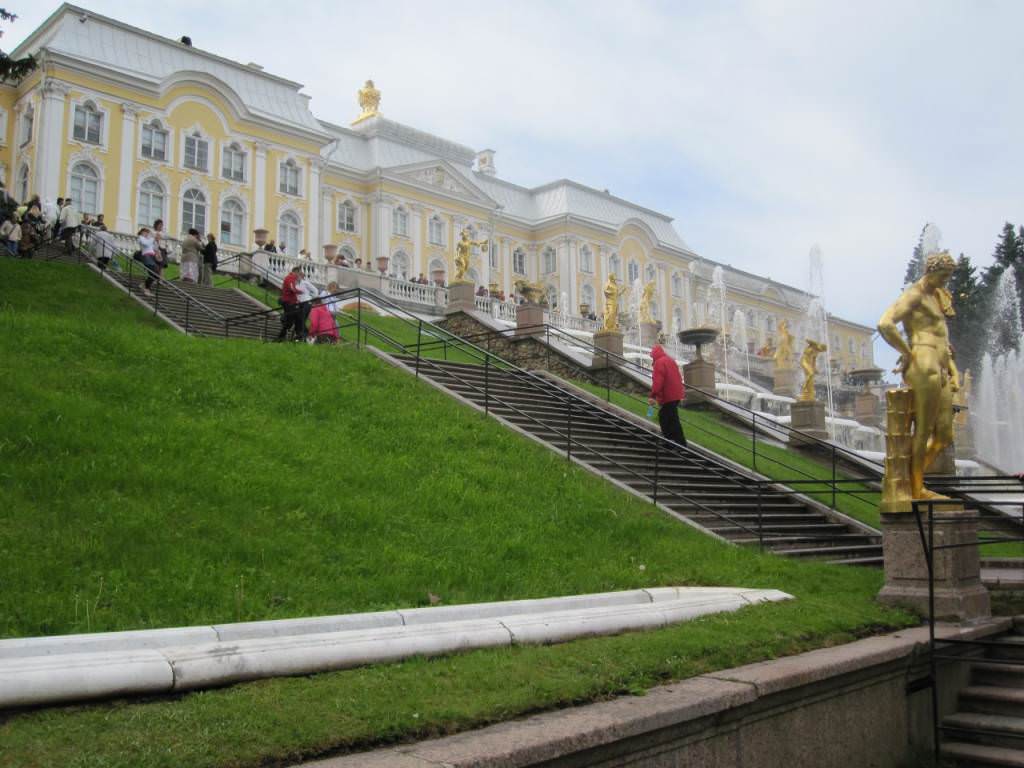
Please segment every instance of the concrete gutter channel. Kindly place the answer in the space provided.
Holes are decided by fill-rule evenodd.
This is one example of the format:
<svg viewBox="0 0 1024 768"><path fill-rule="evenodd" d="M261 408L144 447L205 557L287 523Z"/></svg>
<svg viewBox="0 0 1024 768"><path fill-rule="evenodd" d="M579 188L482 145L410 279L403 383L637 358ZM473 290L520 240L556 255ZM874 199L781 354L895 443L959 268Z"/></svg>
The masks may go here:
<svg viewBox="0 0 1024 768"><path fill-rule="evenodd" d="M704 615L735 610L758 603L793 599L781 591L715 587L665 587L565 597L400 610L311 618L164 629L0 640L0 709L43 705L128 695L154 695L204 688L269 677L310 674L425 655L431 656L483 648L563 642L577 638L664 627Z"/></svg>

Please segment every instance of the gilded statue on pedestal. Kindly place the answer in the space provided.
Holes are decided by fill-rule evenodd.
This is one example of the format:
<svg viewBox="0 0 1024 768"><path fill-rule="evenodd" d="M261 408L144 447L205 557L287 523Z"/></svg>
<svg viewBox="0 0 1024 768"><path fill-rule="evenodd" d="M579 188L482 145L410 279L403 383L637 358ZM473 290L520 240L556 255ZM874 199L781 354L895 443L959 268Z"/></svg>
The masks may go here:
<svg viewBox="0 0 1024 768"><path fill-rule="evenodd" d="M816 400L814 380L817 373L817 357L827 349L826 344L811 340L807 340L805 349L801 357L800 364L805 377L799 399L802 403Z"/></svg>
<svg viewBox="0 0 1024 768"><path fill-rule="evenodd" d="M468 229L463 229L459 240L456 244L455 265L455 282L461 282L465 280L465 276L470 266L471 247L478 246L485 249L488 245L488 240L477 241L470 239L470 235Z"/></svg>
<svg viewBox="0 0 1024 768"><path fill-rule="evenodd" d="M381 96L380 91L376 89L372 80L367 80L363 88L359 89L358 94L358 102L362 111L358 118L353 123L353 125L367 119L378 115Z"/></svg>
<svg viewBox="0 0 1024 768"><path fill-rule="evenodd" d="M620 297L628 290L628 286L620 286L614 273L610 273L603 292L605 298L604 315L602 330L607 331L619 331L618 318L619 311L618 306Z"/></svg>
<svg viewBox="0 0 1024 768"><path fill-rule="evenodd" d="M784 319L780 321L778 328L779 338L774 357L775 369L788 369L792 368L793 356L794 351L793 346L794 338L789 331L787 321Z"/></svg>
<svg viewBox="0 0 1024 768"><path fill-rule="evenodd" d="M909 469L892 465L894 474L906 470L909 476L908 490L912 499L944 498L924 487L924 475L928 466L953 440L953 396L959 388L958 374L950 347L946 318L954 315L951 295L945 286L954 271L955 263L948 251L927 255L924 276L906 288L897 301L885 311L878 324L879 334L901 355L895 371L902 375L905 389L909 394L908 415L913 426L909 455ZM907 501L903 499L886 498L883 492L883 501L888 503ZM899 324L903 325L905 336L899 332ZM891 472L887 456L886 473Z"/></svg>
<svg viewBox="0 0 1024 768"><path fill-rule="evenodd" d="M655 289L655 282L651 281L644 286L641 298L639 309L640 321L646 323L653 323L655 321L651 314L651 305Z"/></svg>

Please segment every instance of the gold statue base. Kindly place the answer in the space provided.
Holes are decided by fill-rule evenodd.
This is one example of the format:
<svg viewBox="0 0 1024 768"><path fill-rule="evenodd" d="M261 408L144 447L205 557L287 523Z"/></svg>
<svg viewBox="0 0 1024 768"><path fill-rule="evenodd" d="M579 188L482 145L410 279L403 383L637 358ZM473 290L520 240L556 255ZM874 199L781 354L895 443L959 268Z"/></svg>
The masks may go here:
<svg viewBox="0 0 1024 768"><path fill-rule="evenodd" d="M461 280L457 280L450 283L448 290L448 300L445 312L446 315L458 312L470 312L475 311L476 307L475 300L475 284L471 281Z"/></svg>
<svg viewBox="0 0 1024 768"><path fill-rule="evenodd" d="M775 367L773 374L773 394L791 397L795 397L797 393L797 383L796 370L793 368L783 368Z"/></svg>
<svg viewBox="0 0 1024 768"><path fill-rule="evenodd" d="M623 339L625 335L619 330L602 330L594 332L593 343L597 350L603 350L613 355L621 357L624 349ZM603 367L616 365L618 361L613 358L602 356L597 352L594 356L591 367Z"/></svg>
<svg viewBox="0 0 1024 768"><path fill-rule="evenodd" d="M789 440L790 444L800 447L806 445L816 445L818 440L828 440L828 434L826 426L826 419L825 404L819 401L814 400L810 401L798 401L791 404L790 409L791 421L790 426L799 433L791 433Z"/></svg>
<svg viewBox="0 0 1024 768"><path fill-rule="evenodd" d="M544 314L543 309L539 304L527 302L516 307L516 326L515 337L544 335Z"/></svg>
<svg viewBox="0 0 1024 768"><path fill-rule="evenodd" d="M683 376L685 387L685 398L683 402L684 407L702 406L711 401L704 393L714 394L716 390L715 385L715 363L699 357L683 366Z"/></svg>

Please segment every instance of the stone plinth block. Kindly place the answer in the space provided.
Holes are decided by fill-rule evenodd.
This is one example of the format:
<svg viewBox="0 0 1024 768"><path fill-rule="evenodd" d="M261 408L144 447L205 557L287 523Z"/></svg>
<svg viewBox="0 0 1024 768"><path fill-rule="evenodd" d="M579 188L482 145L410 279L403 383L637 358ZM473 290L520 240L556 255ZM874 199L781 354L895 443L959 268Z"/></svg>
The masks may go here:
<svg viewBox="0 0 1024 768"><path fill-rule="evenodd" d="M515 335L520 336L543 335L544 331L543 326L543 308L536 304L527 303L516 306L516 330Z"/></svg>
<svg viewBox="0 0 1024 768"><path fill-rule="evenodd" d="M683 405L688 407L708 402L708 398L701 392L697 391L697 388L711 394L715 394L715 364L707 360L699 359L683 365L683 376L686 387Z"/></svg>
<svg viewBox="0 0 1024 768"><path fill-rule="evenodd" d="M640 345L644 347L650 347L657 343L658 337L658 327L656 323L652 322L642 322L639 324L640 336Z"/></svg>
<svg viewBox="0 0 1024 768"><path fill-rule="evenodd" d="M935 618L964 622L991 616L989 594L980 579L980 564L977 543L977 513L964 511L961 507L944 505L941 512L937 506L934 516L934 545L971 544L949 549L935 549L933 558L934 580ZM928 612L928 570L921 536L914 513L881 513L883 540L885 583L877 598L885 604L907 608L925 616ZM927 511L921 510L926 542L928 535Z"/></svg>
<svg viewBox="0 0 1024 768"><path fill-rule="evenodd" d="M609 358L600 354L600 350L606 351L612 355L623 356L623 332L616 330L602 330L594 333L593 342L596 349L592 362L592 368L600 368L615 365L619 362L613 358Z"/></svg>
<svg viewBox="0 0 1024 768"><path fill-rule="evenodd" d="M475 310L475 286L473 282L467 281L456 281L450 284L448 291L448 303L444 314L451 314L457 312L469 312Z"/></svg>
<svg viewBox="0 0 1024 768"><path fill-rule="evenodd" d="M791 427L812 437L824 440L828 438L825 417L825 404L819 401L798 401L791 404ZM799 445L809 441L802 440L798 434L791 434L790 439L791 444Z"/></svg>
<svg viewBox="0 0 1024 768"><path fill-rule="evenodd" d="M881 422L879 416L879 400L877 396L870 392L860 392L855 396L854 405L854 416L857 421L868 426L879 426Z"/></svg>
<svg viewBox="0 0 1024 768"><path fill-rule="evenodd" d="M773 393L779 395L791 397L795 397L796 393L796 370L792 368L781 368L775 367L773 374Z"/></svg>

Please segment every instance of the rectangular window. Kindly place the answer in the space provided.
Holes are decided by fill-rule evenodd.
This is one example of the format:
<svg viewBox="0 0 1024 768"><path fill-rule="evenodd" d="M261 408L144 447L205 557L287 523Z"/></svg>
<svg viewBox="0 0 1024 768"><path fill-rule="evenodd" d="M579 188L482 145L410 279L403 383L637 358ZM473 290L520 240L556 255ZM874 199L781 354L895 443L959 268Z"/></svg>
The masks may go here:
<svg viewBox="0 0 1024 768"><path fill-rule="evenodd" d="M338 229L342 231L351 232L355 232L355 210L354 206L346 202L339 205L338 212Z"/></svg>
<svg viewBox="0 0 1024 768"><path fill-rule="evenodd" d="M492 241L489 245L489 265L490 269L498 269L499 265L498 250L498 245Z"/></svg>
<svg viewBox="0 0 1024 768"><path fill-rule="evenodd" d="M280 192L292 195L298 195L299 191L300 169L292 163L282 163L280 167Z"/></svg>
<svg viewBox="0 0 1024 768"><path fill-rule="evenodd" d="M194 136L188 136L185 140L185 150L183 163L185 167L206 172L208 168L208 142L201 138Z"/></svg>
<svg viewBox="0 0 1024 768"><path fill-rule="evenodd" d="M222 170L224 178L239 181L244 181L245 159L245 153L233 147L228 147L224 149Z"/></svg>
<svg viewBox="0 0 1024 768"><path fill-rule="evenodd" d="M76 105L74 115L73 137L77 140L99 145L101 137L101 125L102 115L94 110L84 106Z"/></svg>
<svg viewBox="0 0 1024 768"><path fill-rule="evenodd" d="M513 270L516 274L525 275L526 273L525 258L525 253L521 250L517 249L513 254Z"/></svg>
<svg viewBox="0 0 1024 768"><path fill-rule="evenodd" d="M167 161L167 148L168 132L147 124L142 129L142 156L154 160Z"/></svg>
<svg viewBox="0 0 1024 768"><path fill-rule="evenodd" d="M32 140L33 121L34 117L31 108L23 114L21 122L21 129L20 144L23 145L27 144Z"/></svg>
<svg viewBox="0 0 1024 768"><path fill-rule="evenodd" d="M444 224L442 220L436 217L430 219L429 226L429 239L431 244L438 245L444 245Z"/></svg>

